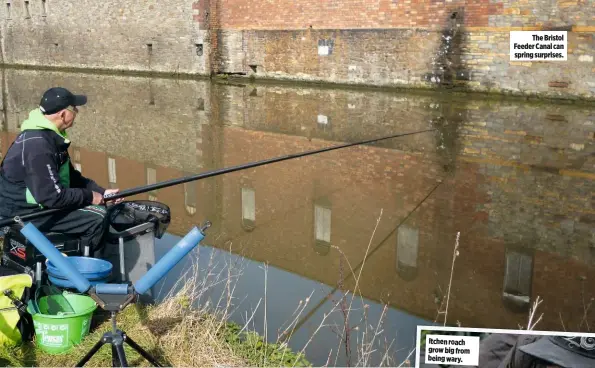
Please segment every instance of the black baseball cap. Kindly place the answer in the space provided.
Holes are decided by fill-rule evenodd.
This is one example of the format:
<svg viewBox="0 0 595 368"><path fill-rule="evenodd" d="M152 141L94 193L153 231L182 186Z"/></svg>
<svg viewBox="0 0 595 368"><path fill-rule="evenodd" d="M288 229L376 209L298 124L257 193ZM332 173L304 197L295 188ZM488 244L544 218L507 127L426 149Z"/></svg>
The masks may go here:
<svg viewBox="0 0 595 368"><path fill-rule="evenodd" d="M59 87L54 87L47 90L43 95L40 104L40 109L44 115L54 114L70 106L81 106L86 104L88 98L84 95L75 95L65 88Z"/></svg>

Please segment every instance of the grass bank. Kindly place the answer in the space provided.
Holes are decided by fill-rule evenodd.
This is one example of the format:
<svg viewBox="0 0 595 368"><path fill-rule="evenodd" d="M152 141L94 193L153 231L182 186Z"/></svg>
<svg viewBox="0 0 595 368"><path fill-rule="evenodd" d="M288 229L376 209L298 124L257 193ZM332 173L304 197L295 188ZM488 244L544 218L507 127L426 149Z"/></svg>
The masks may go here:
<svg viewBox="0 0 595 368"><path fill-rule="evenodd" d="M255 333L239 334L239 327L232 323L222 324L216 316L202 313L185 307L183 298L172 298L156 306L136 305L129 306L118 317L118 326L159 361L163 366L262 366L264 361L269 365L279 366L288 365L310 365L302 358L298 360L294 353L277 345L264 344L263 339ZM83 342L64 355L50 355L36 348L34 343L27 343L20 346L5 346L0 348L0 366L40 366L55 367L72 366L85 355L104 333L111 329L109 319L97 326ZM111 349L106 345L88 362L86 366L111 366ZM128 361L131 366L151 366L148 362L125 344Z"/></svg>
<svg viewBox="0 0 595 368"><path fill-rule="evenodd" d="M117 318L118 328L126 332L131 338L152 355L164 366L309 366L310 364L304 357L291 351L286 345L266 343L262 337L256 333L244 330L238 325L229 321L227 309L211 311L196 307L198 298L208 289L195 271L193 276L179 281L180 285L160 303L153 305L132 304L127 307ZM36 366L57 367L72 366L78 362L106 332L111 330L111 322L107 313L99 308L95 313L91 333L78 345L65 354L53 355L45 353L36 347L35 342L28 342L15 346L0 346L0 366ZM111 366L111 348L105 344L85 366ZM125 349L129 366L150 366L150 363L125 344Z"/></svg>
<svg viewBox="0 0 595 368"><path fill-rule="evenodd" d="M299 357L288 349L276 344L265 344L261 336L255 333L239 333L240 327L234 323L222 321L215 315L204 313L186 306L188 298L177 296L154 306L140 305L131 305L118 315L118 326L159 361L163 366L190 366L194 367L211 366L263 366L265 361L267 366L304 366L309 364L303 357ZM37 349L34 342L13 346L0 347L0 366L32 366L55 367L72 366L90 350L103 334L111 329L110 320L106 321L98 325L80 344L65 354L51 355ZM111 366L111 349L106 345L88 362L86 366ZM148 362L125 344L126 355L131 366L151 366ZM99 310L96 316L105 317Z"/></svg>

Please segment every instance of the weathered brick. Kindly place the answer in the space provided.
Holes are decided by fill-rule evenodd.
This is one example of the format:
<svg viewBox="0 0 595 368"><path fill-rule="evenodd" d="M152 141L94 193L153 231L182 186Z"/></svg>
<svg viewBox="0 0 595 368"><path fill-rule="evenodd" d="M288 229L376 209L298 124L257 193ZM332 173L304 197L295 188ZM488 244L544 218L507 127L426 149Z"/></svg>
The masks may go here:
<svg viewBox="0 0 595 368"><path fill-rule="evenodd" d="M525 131L518 131L508 130L508 129L503 132L506 134L519 135L523 136L527 135L527 132Z"/></svg>
<svg viewBox="0 0 595 368"><path fill-rule="evenodd" d="M16 64L176 72L196 74L227 73L253 74L257 76L359 84L425 86L428 75L433 75L444 81L445 76L432 61L451 66L456 74L474 63L466 57L477 52L477 63L490 66L490 70L477 75L469 84L477 88L523 93L594 98L593 88L585 83L592 79L593 45L595 10L578 1L563 1L544 8L538 0L508 1L479 0L470 2L436 0L395 2L384 0L362 4L353 0L288 2L284 0L177 0L156 6L140 0L128 1L125 6L103 8L89 0L67 0L52 3L47 15L41 17L40 7L31 7L31 19L15 16L1 23L5 52L4 62ZM562 74L566 70L573 70L567 88L552 88L515 68L494 68L495 58L509 59L509 30L553 28L567 24L569 18L573 26L569 36L569 56L580 50L579 57L570 57L562 69L559 62L539 63L539 69L545 70L540 81L555 81L570 77ZM440 38L442 31L456 29L456 23L464 27L458 31L464 37L449 44ZM329 55L318 55L318 42L334 42ZM23 2L11 2L13 15L23 14ZM348 74L348 67L356 63L359 70Z"/></svg>
<svg viewBox="0 0 595 368"><path fill-rule="evenodd" d="M567 88L569 84L568 82L558 81L552 81L548 82L548 84L549 87L560 88Z"/></svg>

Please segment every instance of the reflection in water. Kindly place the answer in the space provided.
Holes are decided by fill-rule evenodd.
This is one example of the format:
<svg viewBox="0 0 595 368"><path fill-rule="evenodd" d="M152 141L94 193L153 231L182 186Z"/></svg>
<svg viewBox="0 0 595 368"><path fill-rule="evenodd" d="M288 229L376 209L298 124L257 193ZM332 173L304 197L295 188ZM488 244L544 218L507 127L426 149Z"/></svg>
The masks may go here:
<svg viewBox="0 0 595 368"><path fill-rule="evenodd" d="M417 273L417 264L419 241L419 231L415 228L410 228L404 225L398 227L397 244L397 271L402 278L406 280L413 280Z"/></svg>
<svg viewBox="0 0 595 368"><path fill-rule="evenodd" d="M506 249L506 259L504 280L503 295L505 301L517 304L526 309L530 303L533 265L533 256L522 251Z"/></svg>
<svg viewBox="0 0 595 368"><path fill-rule="evenodd" d="M558 105L535 105L438 95L411 95L374 91L323 89L273 85L221 85L203 81L156 79L145 78L12 70L5 70L7 132L2 135L2 153L13 138L24 115L37 104L39 95L51 85L62 85L88 94L89 101L72 129L73 159L83 172L107 187L131 188L205 171L333 145L433 127L436 131L316 155L255 168L151 192L138 198L157 200L171 206L173 216L169 235L158 243L157 258L192 226L208 219L213 223L201 252L215 252L221 257L245 257L247 267L235 291L243 303L234 316L240 323L263 296L264 280L261 263L270 264L267 288L269 330L277 329L290 317L300 300L313 293L309 306L300 317L291 347L301 349L334 301L341 299L342 290L353 290L361 269L358 285L373 320L378 321L384 303L390 306L383 329L389 341L396 338L399 359L404 359L413 343L416 323L444 322L438 312L445 304L456 234L462 232L453 275L447 323L473 327L514 328L526 324L528 308L538 295L543 299L541 329L586 331L595 322L588 308L594 291L586 286L595 276L595 213L593 200L595 116L589 108ZM330 349L337 353L338 341L330 328L319 333L306 352L315 364L325 364ZM163 284L163 291L184 267L181 263ZM255 327L262 328L264 314L255 314ZM336 364L347 363L341 350ZM340 313L332 321L340 323Z"/></svg>
<svg viewBox="0 0 595 368"><path fill-rule="evenodd" d="M325 255L329 253L331 245L331 229L332 205L329 199L325 197L317 197L314 203L314 218L315 248L318 254Z"/></svg>
<svg viewBox="0 0 595 368"><path fill-rule="evenodd" d="M256 225L256 218L255 214L256 212L255 189L247 187L242 187L242 195L241 199L242 205L242 225L245 230L252 230Z"/></svg>
<svg viewBox="0 0 595 368"><path fill-rule="evenodd" d="M116 166L116 162L115 158L111 157L108 157L108 188L113 189L117 188L117 181Z"/></svg>

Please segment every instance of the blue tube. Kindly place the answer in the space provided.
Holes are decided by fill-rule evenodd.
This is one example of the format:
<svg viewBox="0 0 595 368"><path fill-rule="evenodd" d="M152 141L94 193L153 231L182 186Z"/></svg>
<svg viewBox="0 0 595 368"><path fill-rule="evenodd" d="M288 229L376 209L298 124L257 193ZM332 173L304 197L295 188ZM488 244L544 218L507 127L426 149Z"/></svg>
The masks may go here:
<svg viewBox="0 0 595 368"><path fill-rule="evenodd" d="M198 245L205 235L195 226L191 231L160 259L147 273L134 284L135 291L140 294L144 293L154 285L172 269L174 268L179 261Z"/></svg>
<svg viewBox="0 0 595 368"><path fill-rule="evenodd" d="M128 284L99 284L95 286L95 291L97 295L103 294L118 295L124 295L128 294Z"/></svg>
<svg viewBox="0 0 595 368"><path fill-rule="evenodd" d="M84 293L90 289L91 285L89 281L71 264L40 231L31 223L27 223L20 231L41 253L62 271L65 275L74 285L79 292Z"/></svg>

